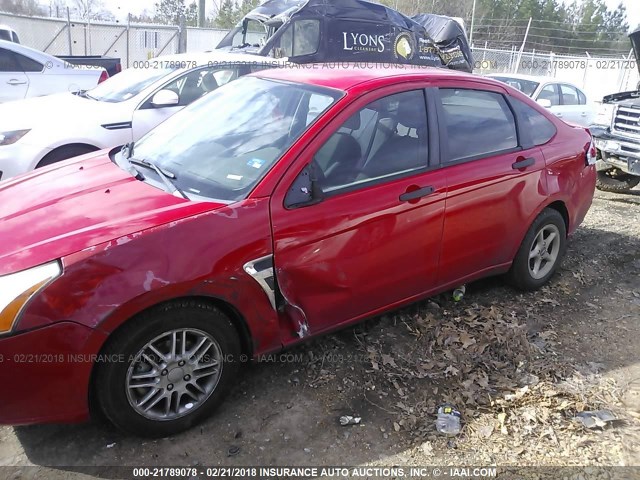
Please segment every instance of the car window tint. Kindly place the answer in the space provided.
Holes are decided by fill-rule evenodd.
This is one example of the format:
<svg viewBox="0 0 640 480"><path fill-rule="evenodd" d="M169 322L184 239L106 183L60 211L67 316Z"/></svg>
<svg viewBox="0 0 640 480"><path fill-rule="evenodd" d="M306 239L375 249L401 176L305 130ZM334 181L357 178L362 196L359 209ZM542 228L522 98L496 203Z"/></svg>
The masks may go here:
<svg viewBox="0 0 640 480"><path fill-rule="evenodd" d="M561 84L560 87L561 96L563 105L579 105L580 103L577 90L573 87L568 85Z"/></svg>
<svg viewBox="0 0 640 480"><path fill-rule="evenodd" d="M20 71L15 60L15 57L12 51L5 49L0 48L0 72L15 72Z"/></svg>
<svg viewBox="0 0 640 480"><path fill-rule="evenodd" d="M552 122L539 112L523 102L512 97L511 100L512 104L520 116L525 122L524 126L530 134L535 145L541 145L546 143L556 134L556 129Z"/></svg>
<svg viewBox="0 0 640 480"><path fill-rule="evenodd" d="M427 117L423 90L416 90L396 94L374 101L350 117L317 152L314 159L323 174L320 183L324 192L329 193L359 185L365 185L373 181L404 174L425 168L428 164L427 151Z"/></svg>
<svg viewBox="0 0 640 480"><path fill-rule="evenodd" d="M449 154L447 160L451 162L464 159L482 156L518 147L515 119L503 96L496 93L477 90L455 89L441 89L440 93Z"/></svg>
<svg viewBox="0 0 640 480"><path fill-rule="evenodd" d="M19 65L24 72L42 72L43 68L42 64L30 58L20 54L15 53L15 55Z"/></svg>
<svg viewBox="0 0 640 480"><path fill-rule="evenodd" d="M179 77L161 88L171 90L178 94L179 98L178 106L185 106L190 104L199 98L238 77L238 73L237 69L229 68L224 69L216 68L205 68L197 70L193 70Z"/></svg>
<svg viewBox="0 0 640 480"><path fill-rule="evenodd" d="M551 106L555 106L560 104L559 96L556 90L556 84L548 84L542 89L537 98L537 100L545 99L551 101Z"/></svg>

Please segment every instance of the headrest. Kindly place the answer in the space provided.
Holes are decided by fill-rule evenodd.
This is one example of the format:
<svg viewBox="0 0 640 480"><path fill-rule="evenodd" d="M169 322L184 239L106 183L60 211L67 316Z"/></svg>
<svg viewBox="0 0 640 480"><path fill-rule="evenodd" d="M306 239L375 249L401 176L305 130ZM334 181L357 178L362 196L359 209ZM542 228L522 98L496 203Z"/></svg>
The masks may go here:
<svg viewBox="0 0 640 480"><path fill-rule="evenodd" d="M426 114L424 104L423 102L410 101L414 99L404 99L398 103L397 117L396 120L401 124L409 128L422 128L426 126Z"/></svg>
<svg viewBox="0 0 640 480"><path fill-rule="evenodd" d="M342 128L345 128L351 130L356 130L360 129L361 123L360 116L360 112L359 112L349 117L349 119L343 124Z"/></svg>
<svg viewBox="0 0 640 480"><path fill-rule="evenodd" d="M212 72L207 74L202 78L202 80L203 84L207 91L211 91L214 90L218 87L218 83Z"/></svg>

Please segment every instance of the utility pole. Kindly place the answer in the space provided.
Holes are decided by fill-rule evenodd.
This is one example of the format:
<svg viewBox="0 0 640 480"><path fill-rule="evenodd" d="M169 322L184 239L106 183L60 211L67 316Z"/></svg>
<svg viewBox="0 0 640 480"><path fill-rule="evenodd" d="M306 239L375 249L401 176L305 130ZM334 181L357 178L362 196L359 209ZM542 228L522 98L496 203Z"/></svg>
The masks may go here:
<svg viewBox="0 0 640 480"><path fill-rule="evenodd" d="M523 52L528 35L530 27L532 21L532 17L530 17L525 34L520 50L518 55L517 60L514 71L514 73L517 73L519 68Z"/></svg>
<svg viewBox="0 0 640 480"><path fill-rule="evenodd" d="M198 27L202 27L201 28L205 26L205 0L198 0Z"/></svg>
<svg viewBox="0 0 640 480"><path fill-rule="evenodd" d="M473 33L475 20L476 0L473 0L472 12L471 21L470 31L469 42L470 46L473 46Z"/></svg>

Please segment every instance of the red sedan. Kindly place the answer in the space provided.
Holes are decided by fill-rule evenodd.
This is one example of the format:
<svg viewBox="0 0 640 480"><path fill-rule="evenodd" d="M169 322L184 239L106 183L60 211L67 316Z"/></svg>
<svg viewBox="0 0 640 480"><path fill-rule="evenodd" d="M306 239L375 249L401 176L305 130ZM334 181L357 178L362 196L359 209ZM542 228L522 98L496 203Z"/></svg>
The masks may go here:
<svg viewBox="0 0 640 480"><path fill-rule="evenodd" d="M506 273L515 286L527 290L539 288L555 273L565 250L567 236L577 229L590 206L595 185L594 150L589 132L562 122L522 94L498 81L439 69L337 69L314 64L302 70L286 69L267 71L232 82L179 113L121 152L100 152L58 164L0 184L0 385L11 385L0 397L0 423L14 424L84 420L91 408L100 409L116 426L139 435L165 435L188 428L211 413L227 393L245 359L268 353L486 276Z"/></svg>

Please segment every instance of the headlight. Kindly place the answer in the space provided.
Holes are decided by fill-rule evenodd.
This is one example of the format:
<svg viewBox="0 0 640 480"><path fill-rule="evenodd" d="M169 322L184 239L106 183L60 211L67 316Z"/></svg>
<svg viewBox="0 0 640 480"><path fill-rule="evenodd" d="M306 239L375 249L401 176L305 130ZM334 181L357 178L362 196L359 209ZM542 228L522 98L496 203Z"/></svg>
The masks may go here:
<svg viewBox="0 0 640 480"><path fill-rule="evenodd" d="M594 123L598 125L604 125L608 126L611 124L615 108L615 104L602 104L599 109L595 118Z"/></svg>
<svg viewBox="0 0 640 480"><path fill-rule="evenodd" d="M31 130L27 129L25 130L19 130L3 132L0 132L0 146L10 145L15 143L19 140L26 134Z"/></svg>
<svg viewBox="0 0 640 480"><path fill-rule="evenodd" d="M60 276L62 271L59 261L54 261L49 263L11 274L0 277L0 334L9 332L13 328L15 321L24 305L43 287L50 281Z"/></svg>

